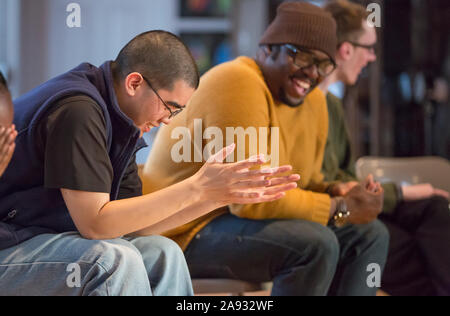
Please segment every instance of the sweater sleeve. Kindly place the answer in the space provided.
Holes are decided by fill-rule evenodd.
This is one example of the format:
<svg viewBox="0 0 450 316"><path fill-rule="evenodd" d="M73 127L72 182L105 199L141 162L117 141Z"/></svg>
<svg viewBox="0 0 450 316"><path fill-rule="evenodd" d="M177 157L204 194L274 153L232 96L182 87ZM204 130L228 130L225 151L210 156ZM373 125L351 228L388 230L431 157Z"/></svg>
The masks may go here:
<svg viewBox="0 0 450 316"><path fill-rule="evenodd" d="M398 204L400 200L398 194L398 190L397 185L394 183L383 183L382 186L384 190L384 198L383 213L388 214L389 214L393 213Z"/></svg>

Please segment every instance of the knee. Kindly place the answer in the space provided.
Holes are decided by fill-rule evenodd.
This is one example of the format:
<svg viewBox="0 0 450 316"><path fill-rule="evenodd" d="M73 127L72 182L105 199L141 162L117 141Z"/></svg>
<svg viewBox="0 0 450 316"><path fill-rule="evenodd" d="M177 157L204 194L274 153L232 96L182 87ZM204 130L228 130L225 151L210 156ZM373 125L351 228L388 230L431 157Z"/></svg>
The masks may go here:
<svg viewBox="0 0 450 316"><path fill-rule="evenodd" d="M170 239L162 236L153 236L149 237L145 237L139 241L136 245L145 257L150 254L154 257L164 261L173 262L185 261L184 254L179 245ZM144 243L147 247L143 248Z"/></svg>
<svg viewBox="0 0 450 316"><path fill-rule="evenodd" d="M150 286L146 269L142 257L137 249L130 243L124 240L117 239L107 241L87 240L83 241L86 252L86 257L90 258L90 267L86 275L86 284L84 287L84 295L151 295L152 292Z"/></svg>
<svg viewBox="0 0 450 316"><path fill-rule="evenodd" d="M99 255L97 263L107 270L109 273L119 269L138 274L147 274L143 263L143 259L139 251L130 243L121 239L115 239L117 240L105 241L94 241L95 248Z"/></svg>
<svg viewBox="0 0 450 316"><path fill-rule="evenodd" d="M328 258L331 262L335 262L336 266L339 260L340 250L340 245L338 240L334 232L330 229L324 226L320 226L310 240L311 244L315 249L318 252L324 257Z"/></svg>
<svg viewBox="0 0 450 316"><path fill-rule="evenodd" d="M337 265L339 260L340 250L339 242L334 232L325 226L311 222L303 222L297 231L302 233L297 234L296 239L296 243L298 243L300 247L307 250L308 255L312 261L310 262L323 262L330 266L330 269L334 269Z"/></svg>
<svg viewBox="0 0 450 316"><path fill-rule="evenodd" d="M368 243L372 244L377 245L380 250L384 250L387 253L389 246L390 239L390 235L388 230L386 226L379 220L376 220L371 223L367 225L367 230L365 234Z"/></svg>
<svg viewBox="0 0 450 316"><path fill-rule="evenodd" d="M146 264L154 265L154 264L166 266L167 265L186 266L186 260L183 252L176 242L170 239L165 237L159 236L150 236L148 237L143 237L136 239L132 241L133 245L139 250Z"/></svg>

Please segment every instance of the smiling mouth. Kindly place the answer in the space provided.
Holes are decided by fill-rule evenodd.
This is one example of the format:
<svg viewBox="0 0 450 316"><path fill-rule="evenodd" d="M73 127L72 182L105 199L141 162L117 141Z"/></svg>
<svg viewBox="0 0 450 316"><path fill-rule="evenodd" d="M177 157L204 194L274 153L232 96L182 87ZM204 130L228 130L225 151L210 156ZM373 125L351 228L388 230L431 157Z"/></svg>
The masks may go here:
<svg viewBox="0 0 450 316"><path fill-rule="evenodd" d="M294 87L297 93L298 94L302 96L306 96L306 95L311 88L312 86L311 82L308 80L304 80L294 77L290 80L292 80Z"/></svg>

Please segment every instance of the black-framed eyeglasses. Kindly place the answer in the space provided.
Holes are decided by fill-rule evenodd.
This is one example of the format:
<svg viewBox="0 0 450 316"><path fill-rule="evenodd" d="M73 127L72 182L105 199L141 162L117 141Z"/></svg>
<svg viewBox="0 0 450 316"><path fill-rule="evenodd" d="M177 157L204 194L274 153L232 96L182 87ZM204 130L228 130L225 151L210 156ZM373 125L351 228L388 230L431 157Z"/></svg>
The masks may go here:
<svg viewBox="0 0 450 316"><path fill-rule="evenodd" d="M375 54L376 44L368 45L366 45L350 41L346 41L355 47L358 47L363 48L369 51L370 53Z"/></svg>
<svg viewBox="0 0 450 316"><path fill-rule="evenodd" d="M289 44L282 45L287 48L291 52L291 56L293 59L295 65L301 68L308 68L314 65L317 67L318 74L323 77L325 77L329 75L336 69L336 65L333 60L329 59L325 59L319 60L321 59L316 58L312 52L308 50L303 48L299 48L293 45Z"/></svg>
<svg viewBox="0 0 450 316"><path fill-rule="evenodd" d="M176 104L172 104L170 105L178 110L172 111L172 110L169 106L162 98L153 87L150 82L146 77L142 75L142 76L144 80L156 95L158 97L170 114L169 119L173 118L181 112L183 111L183 109L187 106L183 106Z"/></svg>

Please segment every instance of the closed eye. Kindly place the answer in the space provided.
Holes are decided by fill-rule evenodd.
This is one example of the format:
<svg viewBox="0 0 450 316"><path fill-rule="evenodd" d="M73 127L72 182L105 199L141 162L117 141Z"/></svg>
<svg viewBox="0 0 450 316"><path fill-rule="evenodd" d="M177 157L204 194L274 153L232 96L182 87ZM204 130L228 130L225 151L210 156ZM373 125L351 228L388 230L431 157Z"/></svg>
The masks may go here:
<svg viewBox="0 0 450 316"><path fill-rule="evenodd" d="M176 109L184 109L186 106L179 105L177 102L169 101L165 102L170 106Z"/></svg>

